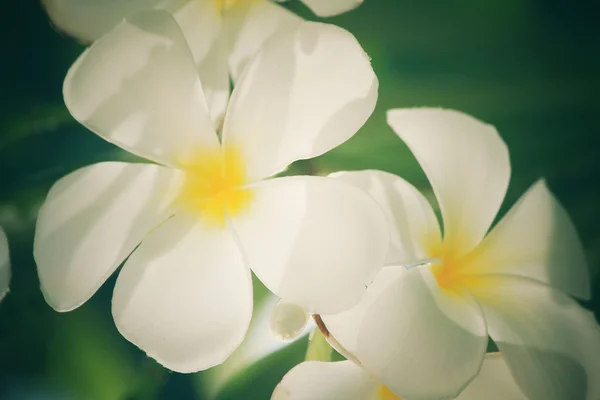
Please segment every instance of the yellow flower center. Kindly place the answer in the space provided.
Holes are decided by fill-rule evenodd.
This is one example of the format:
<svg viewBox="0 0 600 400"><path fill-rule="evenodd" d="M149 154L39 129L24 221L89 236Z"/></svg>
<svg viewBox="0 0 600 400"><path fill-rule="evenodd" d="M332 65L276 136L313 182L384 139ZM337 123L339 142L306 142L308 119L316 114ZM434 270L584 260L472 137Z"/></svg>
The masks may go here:
<svg viewBox="0 0 600 400"><path fill-rule="evenodd" d="M387 386L381 385L379 387L377 400L402 400L399 396L395 395Z"/></svg>
<svg viewBox="0 0 600 400"><path fill-rule="evenodd" d="M442 261L432 265L432 271L440 288L453 292L459 292L463 289L472 289L476 287L480 287L483 283L481 279L481 275L477 274L475 269L476 267L472 261L479 253L481 247L477 247L473 250L465 255L457 257L453 247L442 244L431 248L429 253L431 257Z"/></svg>
<svg viewBox="0 0 600 400"><path fill-rule="evenodd" d="M247 209L252 199L252 193L250 189L243 187L248 183L246 173L244 161L240 152L235 149L228 148L227 150L197 151L193 152L191 157L187 157L180 162L185 172L185 179L178 201L184 208L198 214L203 221L211 226L221 227L225 226L226 216L235 216Z"/></svg>
<svg viewBox="0 0 600 400"><path fill-rule="evenodd" d="M226 11L241 3L245 1L250 1L248 0L216 0L218 10L222 12Z"/></svg>

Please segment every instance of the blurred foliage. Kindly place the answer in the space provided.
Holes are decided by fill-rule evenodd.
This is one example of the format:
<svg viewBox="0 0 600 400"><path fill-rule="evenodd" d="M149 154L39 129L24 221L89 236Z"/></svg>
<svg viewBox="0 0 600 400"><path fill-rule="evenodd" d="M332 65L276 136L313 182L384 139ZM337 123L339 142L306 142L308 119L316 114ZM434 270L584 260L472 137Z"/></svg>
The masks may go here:
<svg viewBox="0 0 600 400"><path fill-rule="evenodd" d="M460 109L497 126L511 151L513 177L502 213L539 177L543 177L571 215L581 235L593 272L598 271L600 260L599 161L600 137L596 120L600 110L597 94L600 87L600 26L597 22L600 7L597 1L535 0L455 0L368 0L355 11L329 20L351 30L369 53L380 82L380 101L371 119L355 138L322 157L291 166L289 173L314 172L322 175L333 171L375 168L397 173L427 191L428 183L410 152L385 124L385 111L390 108L427 105ZM39 290L31 244L36 212L52 182L74 169L102 160L133 159L76 124L69 116L62 102L61 87L65 72L83 47L53 30L36 0L6 1L0 17L2 60L0 67L0 223L7 231L12 254L13 276L11 292L0 306L0 399L202 399L204 382L213 377L208 373L181 376L164 370L118 334L109 312L114 276L92 299L76 311L59 315L47 306ZM305 338L234 374L218 399L266 399L285 372L303 359L308 345ZM600 283L596 274L594 298L587 306L598 312L600 308ZM301 3L289 1L288 6L309 19L315 19ZM257 301L265 290L257 283Z"/></svg>

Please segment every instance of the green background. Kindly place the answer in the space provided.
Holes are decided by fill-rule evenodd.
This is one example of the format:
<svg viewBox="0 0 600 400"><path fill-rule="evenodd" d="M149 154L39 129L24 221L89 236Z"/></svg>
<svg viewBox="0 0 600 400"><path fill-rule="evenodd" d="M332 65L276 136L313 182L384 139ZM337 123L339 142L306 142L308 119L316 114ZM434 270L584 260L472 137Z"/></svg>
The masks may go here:
<svg viewBox="0 0 600 400"><path fill-rule="evenodd" d="M600 9L597 1L539 0L368 0L356 11L328 20L353 32L369 54L380 81L379 103L371 119L353 139L324 156L296 164L291 172L312 171L323 173L339 170L375 168L397 173L425 190L429 185L412 155L385 123L386 109L413 106L439 106L459 109L495 125L511 149L512 181L501 214L538 178L543 176L573 218L585 246L594 279L594 298L586 306L600 312L600 281L596 278L600 259L599 147L600 26L597 22ZM61 87L65 72L84 47L53 30L37 0L1 1L0 19L0 222L9 238L13 270L11 292L0 306L0 399L201 399L207 374L183 375L166 371L119 335L110 316L110 299L114 278L110 279L90 301L73 312L60 315L47 306L41 294L32 255L32 240L36 212L52 182L79 167L103 160L127 159L126 155L72 121L62 102ZM268 399L275 384L289 368L304 358L306 338L237 374L218 398L225 399ZM292 1L285 5L309 19L316 19L302 5ZM264 289L257 285L257 302L263 298Z"/></svg>

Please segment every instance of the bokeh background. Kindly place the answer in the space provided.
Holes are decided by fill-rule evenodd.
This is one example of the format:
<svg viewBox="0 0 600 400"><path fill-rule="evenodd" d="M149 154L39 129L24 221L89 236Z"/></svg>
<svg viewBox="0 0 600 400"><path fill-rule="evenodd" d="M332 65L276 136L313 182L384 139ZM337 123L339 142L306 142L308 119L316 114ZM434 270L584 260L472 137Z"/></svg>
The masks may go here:
<svg viewBox="0 0 600 400"><path fill-rule="evenodd" d="M380 97L375 113L357 136L325 156L295 164L288 173L312 172L322 174L338 170L375 168L397 173L428 192L428 182L410 152L385 124L386 109L414 106L441 106L465 111L496 126L511 150L512 180L501 215L538 177L543 177L571 215L585 245L595 287L593 300L583 305L600 313L600 282L597 278L600 258L600 128L600 90L600 3L593 0L367 0L356 11L328 20L352 31L370 55L380 82ZM0 306L0 399L207 399L216 394L219 399L266 399L285 372L305 357L307 337L248 366L249 357L241 356L219 371L188 375L169 373L119 335L110 315L110 300L115 277L109 280L90 301L75 311L59 315L48 306L41 295L31 248L37 210L53 181L82 166L105 160L133 159L80 126L69 115L62 102L61 85L67 69L84 47L52 29L37 0L1 0L0 32L0 225L8 232L13 268L11 292ZM255 285L258 311L273 304L259 283ZM308 19L316 19L303 5L293 0L285 5ZM261 330L257 337L269 335Z"/></svg>

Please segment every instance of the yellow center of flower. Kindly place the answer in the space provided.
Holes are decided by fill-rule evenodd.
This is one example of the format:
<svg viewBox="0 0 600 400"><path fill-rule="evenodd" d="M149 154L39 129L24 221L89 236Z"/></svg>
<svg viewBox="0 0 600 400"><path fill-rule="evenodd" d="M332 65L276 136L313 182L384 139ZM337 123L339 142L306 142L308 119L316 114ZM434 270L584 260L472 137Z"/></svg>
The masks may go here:
<svg viewBox="0 0 600 400"><path fill-rule="evenodd" d="M402 400L399 396L395 395L387 386L381 385L379 387L377 400Z"/></svg>
<svg viewBox="0 0 600 400"><path fill-rule="evenodd" d="M244 161L240 152L236 149L228 148L227 150L197 151L193 152L191 156L179 161L185 170L185 179L178 201L184 208L198 214L203 221L211 226L221 227L225 226L227 216L235 216L247 209L252 199L252 193L250 189L243 187L248 183L246 173Z"/></svg>
<svg viewBox="0 0 600 400"><path fill-rule="evenodd" d="M239 4L245 1L250 1L248 0L216 0L218 10L222 12L226 11Z"/></svg>
<svg viewBox="0 0 600 400"><path fill-rule="evenodd" d="M442 260L432 265L432 271L440 288L453 292L457 292L463 289L472 289L476 287L480 287L483 283L481 276L473 269L476 267L472 261L476 258L482 247L477 247L466 255L458 256L457 257L453 247L443 245L433 246L429 252L431 258Z"/></svg>

